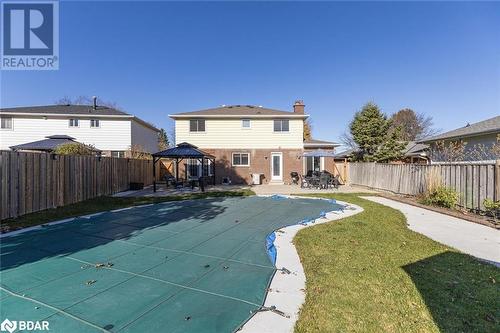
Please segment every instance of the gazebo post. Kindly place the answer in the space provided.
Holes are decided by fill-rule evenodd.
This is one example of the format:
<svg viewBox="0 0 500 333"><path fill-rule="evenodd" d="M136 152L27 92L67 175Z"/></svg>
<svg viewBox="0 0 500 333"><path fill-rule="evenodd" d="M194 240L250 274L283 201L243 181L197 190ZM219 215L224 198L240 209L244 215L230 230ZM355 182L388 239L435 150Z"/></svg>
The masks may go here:
<svg viewBox="0 0 500 333"><path fill-rule="evenodd" d="M156 191L156 159L157 158L153 157L153 187L155 193Z"/></svg>
<svg viewBox="0 0 500 333"><path fill-rule="evenodd" d="M212 160L213 168L213 176L212 174L213 180L213 184L215 187L216 183L216 177L215 173L216 169L215 160L215 156Z"/></svg>
<svg viewBox="0 0 500 333"><path fill-rule="evenodd" d="M179 162L178 158L175 158L176 165L175 163L176 169L176 175L175 173L176 179L176 184L178 181L179 168L178 166Z"/></svg>

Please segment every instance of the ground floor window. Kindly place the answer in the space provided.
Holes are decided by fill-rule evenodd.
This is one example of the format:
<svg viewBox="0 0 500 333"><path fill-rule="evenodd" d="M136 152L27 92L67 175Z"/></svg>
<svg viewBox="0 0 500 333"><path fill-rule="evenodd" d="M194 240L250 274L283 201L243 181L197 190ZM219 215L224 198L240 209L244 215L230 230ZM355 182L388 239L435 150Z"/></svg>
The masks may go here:
<svg viewBox="0 0 500 333"><path fill-rule="evenodd" d="M233 153L232 156L232 165L235 166L249 166L249 153Z"/></svg>
<svg viewBox="0 0 500 333"><path fill-rule="evenodd" d="M201 177L202 175L202 165L200 160L196 159L189 159L187 163L188 177ZM214 171L214 166L211 160L206 159L204 162L204 169L205 169L203 173L205 175L212 176Z"/></svg>
<svg viewBox="0 0 500 333"><path fill-rule="evenodd" d="M310 157L305 157L305 173L307 174L311 172L314 172L321 171L321 157L316 157L308 156Z"/></svg>
<svg viewBox="0 0 500 333"><path fill-rule="evenodd" d="M111 151L111 157L122 158L126 157L125 156L125 152L123 151Z"/></svg>

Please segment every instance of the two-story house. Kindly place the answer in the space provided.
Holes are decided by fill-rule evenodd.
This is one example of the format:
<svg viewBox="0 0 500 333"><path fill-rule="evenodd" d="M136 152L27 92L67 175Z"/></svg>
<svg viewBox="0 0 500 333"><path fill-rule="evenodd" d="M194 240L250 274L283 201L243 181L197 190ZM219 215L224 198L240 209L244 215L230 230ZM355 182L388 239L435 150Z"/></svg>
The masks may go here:
<svg viewBox="0 0 500 333"><path fill-rule="evenodd" d="M158 151L158 129L152 125L134 116L115 109L103 106L98 106L94 101L94 105L59 105L26 107L4 108L0 109L0 149L7 150L11 147L45 139L50 136L68 136L79 142L93 146L102 152L103 156L126 157L131 148L153 153Z"/></svg>
<svg viewBox="0 0 500 333"><path fill-rule="evenodd" d="M309 116L305 114L303 101L297 101L293 106L293 112L283 111L249 105L232 105L197 111L169 115L175 122L175 139L177 143L186 142L216 156L216 178L219 183L223 177L229 177L232 183L251 183L252 174L261 174L264 183L287 183L291 181L290 172L304 174L311 170L334 170L333 158L325 157L303 157L305 151L319 149L333 151L338 144L331 142L316 140L304 140L303 134L304 122ZM192 175L197 172L196 161L191 161L196 165L187 167Z"/></svg>

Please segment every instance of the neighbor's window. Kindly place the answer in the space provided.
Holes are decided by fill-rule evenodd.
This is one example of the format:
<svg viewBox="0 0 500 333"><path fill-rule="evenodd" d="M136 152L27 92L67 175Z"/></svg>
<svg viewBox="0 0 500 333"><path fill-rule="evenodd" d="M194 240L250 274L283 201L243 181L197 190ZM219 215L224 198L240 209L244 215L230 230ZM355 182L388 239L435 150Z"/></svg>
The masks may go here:
<svg viewBox="0 0 500 333"><path fill-rule="evenodd" d="M79 125L79 120L77 119L69 119L69 127L78 127Z"/></svg>
<svg viewBox="0 0 500 333"><path fill-rule="evenodd" d="M1 118L1 129L12 129L12 118Z"/></svg>
<svg viewBox="0 0 500 333"><path fill-rule="evenodd" d="M190 122L190 132L205 132L205 120L203 119L191 119Z"/></svg>
<svg viewBox="0 0 500 333"><path fill-rule="evenodd" d="M288 132L289 130L289 120L287 119L280 119L278 120L274 120L274 132Z"/></svg>
<svg viewBox="0 0 500 333"><path fill-rule="evenodd" d="M111 151L111 157L122 158L126 157L125 156L125 152L123 151Z"/></svg>
<svg viewBox="0 0 500 333"><path fill-rule="evenodd" d="M249 166L249 153L233 153L232 156L233 166Z"/></svg>
<svg viewBox="0 0 500 333"><path fill-rule="evenodd" d="M100 123L99 119L91 119L90 122L90 127L95 128L100 127Z"/></svg>
<svg viewBox="0 0 500 333"><path fill-rule="evenodd" d="M250 128L250 119L242 119L242 128Z"/></svg>

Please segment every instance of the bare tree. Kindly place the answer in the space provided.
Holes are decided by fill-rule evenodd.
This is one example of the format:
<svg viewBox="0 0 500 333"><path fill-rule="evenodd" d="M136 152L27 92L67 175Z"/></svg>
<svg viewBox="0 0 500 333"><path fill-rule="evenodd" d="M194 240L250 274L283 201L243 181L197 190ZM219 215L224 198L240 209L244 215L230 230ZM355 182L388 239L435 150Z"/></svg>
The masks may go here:
<svg viewBox="0 0 500 333"><path fill-rule="evenodd" d="M432 136L438 133L439 131L433 127L433 122L432 117L424 115L423 113L417 113L409 108L405 108L392 115L391 119L392 121L392 125L394 128L399 127L402 129L402 135L404 140L409 141L413 141Z"/></svg>
<svg viewBox="0 0 500 333"><path fill-rule="evenodd" d="M438 160L446 162L453 162L462 161L466 160L466 153L465 149L467 144L464 140L445 142L444 140L438 141L431 146L430 151L430 156L432 160Z"/></svg>
<svg viewBox="0 0 500 333"><path fill-rule="evenodd" d="M55 101L55 104L60 105L92 105L93 103L93 97L85 96L81 95L73 99L68 96L64 96L64 97L60 99ZM116 109L117 110L123 110L118 105L116 102L114 102L103 100L99 98L97 98L97 105Z"/></svg>
<svg viewBox="0 0 500 333"><path fill-rule="evenodd" d="M350 132L345 131L345 132L341 134L339 138L343 145L349 148L350 149L357 149L358 147L353 138Z"/></svg>

